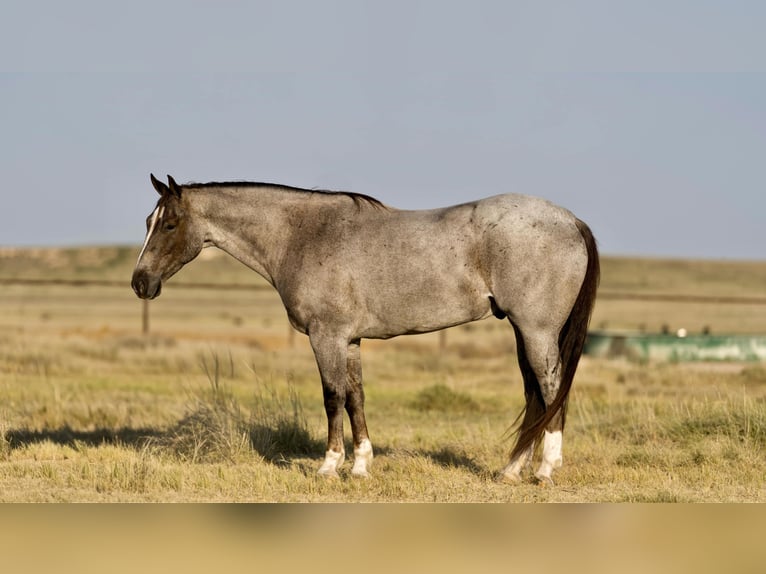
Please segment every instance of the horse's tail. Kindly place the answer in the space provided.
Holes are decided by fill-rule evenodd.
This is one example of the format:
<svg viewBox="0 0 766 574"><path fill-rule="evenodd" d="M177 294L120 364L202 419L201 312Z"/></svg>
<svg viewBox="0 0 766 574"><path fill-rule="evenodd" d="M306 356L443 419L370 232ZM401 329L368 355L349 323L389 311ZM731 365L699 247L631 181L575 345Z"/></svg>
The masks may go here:
<svg viewBox="0 0 766 574"><path fill-rule="evenodd" d="M560 412L562 431L565 423L568 401L568 397L586 338L588 326L595 302L596 294L600 278L600 266L597 246L591 230L585 223L577 219L576 224L584 240L588 258L585 276L577 298L559 335L559 355L562 372L560 384L557 394L552 404L546 408L539 383L527 357L523 341L518 329L515 325L518 359L524 382L526 402L526 407L518 417L523 419L516 432L518 436L517 442L511 453L512 460L539 441L545 429L555 416Z"/></svg>

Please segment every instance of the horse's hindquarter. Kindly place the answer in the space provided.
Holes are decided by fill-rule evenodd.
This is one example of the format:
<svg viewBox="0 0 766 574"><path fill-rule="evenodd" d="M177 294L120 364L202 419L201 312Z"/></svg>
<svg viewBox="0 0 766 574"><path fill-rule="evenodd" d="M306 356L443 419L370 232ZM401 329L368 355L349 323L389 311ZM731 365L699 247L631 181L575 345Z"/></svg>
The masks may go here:
<svg viewBox="0 0 766 574"><path fill-rule="evenodd" d="M482 262L488 273L488 286L501 309L516 323L541 327L546 323L548 327L558 330L569 315L585 275L588 258L586 247L575 216L567 210L540 198L517 195L506 195L489 198L480 203L480 220L484 230L482 244Z"/></svg>

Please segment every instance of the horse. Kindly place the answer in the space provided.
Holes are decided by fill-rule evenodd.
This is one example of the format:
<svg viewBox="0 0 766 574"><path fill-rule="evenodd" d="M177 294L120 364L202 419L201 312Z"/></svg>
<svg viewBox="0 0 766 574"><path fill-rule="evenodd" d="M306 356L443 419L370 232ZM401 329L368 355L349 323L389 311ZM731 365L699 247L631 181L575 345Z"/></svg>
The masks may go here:
<svg viewBox="0 0 766 574"><path fill-rule="evenodd" d="M162 284L207 247L216 246L262 276L278 292L293 328L308 336L319 371L328 425L327 448L318 474L335 478L346 457L343 437L344 409L349 417L353 440L352 477L367 477L374 456L365 418L360 344L362 339L386 339L401 335L431 332L490 317L509 320L516 338L517 355L524 386L525 405L516 420L516 443L497 479L516 484L542 444L542 461L532 480L552 484L552 471L562 465L562 439L570 390L584 344L599 282L599 255L594 237L588 226L569 211L546 200L519 194L505 194L444 208L425 210L399 210L360 193L305 189L276 184L245 182L178 183L169 175L167 185L150 175L151 182L160 197L146 222L147 232L132 277L132 288L140 299L152 299L160 295Z"/></svg>

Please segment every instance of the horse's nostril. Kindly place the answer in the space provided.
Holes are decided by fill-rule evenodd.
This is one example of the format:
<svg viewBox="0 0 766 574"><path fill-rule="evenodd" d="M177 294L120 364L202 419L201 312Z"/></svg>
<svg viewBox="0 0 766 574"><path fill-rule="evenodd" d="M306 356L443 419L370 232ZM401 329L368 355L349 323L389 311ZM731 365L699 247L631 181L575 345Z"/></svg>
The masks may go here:
<svg viewBox="0 0 766 574"><path fill-rule="evenodd" d="M133 289L137 296L141 297L145 296L147 288L146 283L144 279L134 279L132 282Z"/></svg>
<svg viewBox="0 0 766 574"><path fill-rule="evenodd" d="M154 278L145 273L139 273L131 280L131 285L136 295L142 299L155 299L160 293L162 285L160 278Z"/></svg>

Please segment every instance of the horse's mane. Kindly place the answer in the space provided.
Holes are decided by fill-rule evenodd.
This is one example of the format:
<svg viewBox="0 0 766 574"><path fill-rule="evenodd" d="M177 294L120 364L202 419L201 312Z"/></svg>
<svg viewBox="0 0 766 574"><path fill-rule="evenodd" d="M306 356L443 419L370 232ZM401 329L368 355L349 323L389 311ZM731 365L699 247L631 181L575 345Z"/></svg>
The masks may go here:
<svg viewBox="0 0 766 574"><path fill-rule="evenodd" d="M388 209L381 201L364 194L352 192L302 188L279 184L260 182L236 181L229 181L227 182L214 182L200 183L194 182L186 183L181 187L192 189L199 189L220 187L227 188L262 188L266 187L279 189L287 191L308 194L318 194L330 196L345 196L351 198L358 206L367 205L381 209Z"/></svg>

